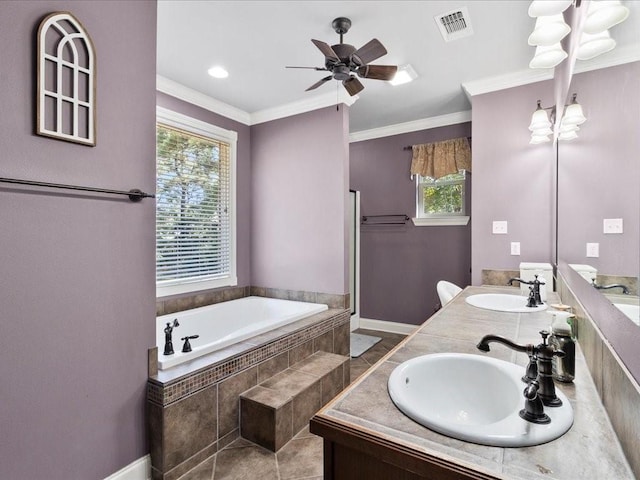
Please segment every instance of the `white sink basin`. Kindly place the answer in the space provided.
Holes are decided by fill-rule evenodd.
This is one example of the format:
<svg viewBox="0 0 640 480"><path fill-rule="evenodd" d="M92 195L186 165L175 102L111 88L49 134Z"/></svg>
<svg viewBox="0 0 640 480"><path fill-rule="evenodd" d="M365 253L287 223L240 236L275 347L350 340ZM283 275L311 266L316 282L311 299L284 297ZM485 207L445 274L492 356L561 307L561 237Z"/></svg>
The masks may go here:
<svg viewBox="0 0 640 480"><path fill-rule="evenodd" d="M521 312L526 313L542 311L548 308L546 304L539 305L535 307L527 307L528 298L524 296L507 294L478 294L469 296L465 299L466 303L476 307L495 311L510 312Z"/></svg>
<svg viewBox="0 0 640 480"><path fill-rule="evenodd" d="M570 428L573 422L573 412L569 401L564 394L556 389L556 393L563 403L561 407L544 407L545 413L552 419L549 424L535 424L521 418L519 414L525 403L523 392L525 384L520 380L526 368L505 361L478 355L445 353L420 356L407 361L395 368L388 381L388 391L395 405L406 415L427 428L454 438L485 445L507 447L521 447L542 444L558 438Z"/></svg>
<svg viewBox="0 0 640 480"><path fill-rule="evenodd" d="M638 305L628 304L614 303L614 306L618 308L621 311L636 324L640 325L640 308Z"/></svg>

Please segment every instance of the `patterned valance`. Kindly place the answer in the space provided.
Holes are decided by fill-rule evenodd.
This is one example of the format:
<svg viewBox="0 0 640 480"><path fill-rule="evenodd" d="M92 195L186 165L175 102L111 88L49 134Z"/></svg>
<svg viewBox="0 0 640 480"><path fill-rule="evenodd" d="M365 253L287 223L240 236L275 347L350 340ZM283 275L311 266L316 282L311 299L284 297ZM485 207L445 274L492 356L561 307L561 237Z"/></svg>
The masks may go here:
<svg viewBox="0 0 640 480"><path fill-rule="evenodd" d="M461 170L471 171L471 151L467 137L463 137L449 140L412 146L413 156L411 166L411 175L417 174L426 177L439 178L452 173L456 173Z"/></svg>

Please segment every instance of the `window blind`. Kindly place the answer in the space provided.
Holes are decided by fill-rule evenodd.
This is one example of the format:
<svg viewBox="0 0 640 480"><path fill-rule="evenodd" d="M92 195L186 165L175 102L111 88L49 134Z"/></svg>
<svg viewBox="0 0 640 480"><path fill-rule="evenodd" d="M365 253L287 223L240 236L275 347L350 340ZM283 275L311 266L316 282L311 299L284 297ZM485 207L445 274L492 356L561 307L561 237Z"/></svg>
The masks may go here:
<svg viewBox="0 0 640 480"><path fill-rule="evenodd" d="M231 265L230 158L230 144L158 123L157 128L156 240L156 280L158 285L168 285L220 278L230 275Z"/></svg>

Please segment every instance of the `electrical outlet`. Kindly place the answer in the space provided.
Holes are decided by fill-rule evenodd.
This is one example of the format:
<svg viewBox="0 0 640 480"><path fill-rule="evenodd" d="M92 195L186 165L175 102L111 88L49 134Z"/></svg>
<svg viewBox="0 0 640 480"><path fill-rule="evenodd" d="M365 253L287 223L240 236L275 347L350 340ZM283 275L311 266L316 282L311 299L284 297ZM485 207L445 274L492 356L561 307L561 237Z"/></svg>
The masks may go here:
<svg viewBox="0 0 640 480"><path fill-rule="evenodd" d="M511 255L518 256L520 255L520 242L511 242Z"/></svg>
<svg viewBox="0 0 640 480"><path fill-rule="evenodd" d="M596 258L599 257L599 243L587 243L586 246L586 257Z"/></svg>
<svg viewBox="0 0 640 480"><path fill-rule="evenodd" d="M492 233L495 234L507 234L508 232L508 222L506 221L493 221L492 229Z"/></svg>
<svg viewBox="0 0 640 480"><path fill-rule="evenodd" d="M615 219L603 219L603 234L623 234L623 218L617 218Z"/></svg>

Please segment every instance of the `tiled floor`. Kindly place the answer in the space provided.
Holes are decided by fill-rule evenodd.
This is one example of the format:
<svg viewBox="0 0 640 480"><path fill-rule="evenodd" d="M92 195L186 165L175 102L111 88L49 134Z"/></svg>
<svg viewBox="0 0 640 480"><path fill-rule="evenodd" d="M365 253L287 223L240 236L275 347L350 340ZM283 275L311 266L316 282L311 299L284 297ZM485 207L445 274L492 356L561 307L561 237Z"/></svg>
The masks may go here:
<svg viewBox="0 0 640 480"><path fill-rule="evenodd" d="M262 480L321 480L323 475L322 466L323 462L322 455L323 447L321 438L310 433L307 426L276 453L267 450L244 439L240 438L219 452L213 457L181 477L180 480L252 480L258 478ZM353 381L381 358L403 339L405 335L368 330L358 329L357 333L382 337L381 341L357 358L351 360L351 381Z"/></svg>

